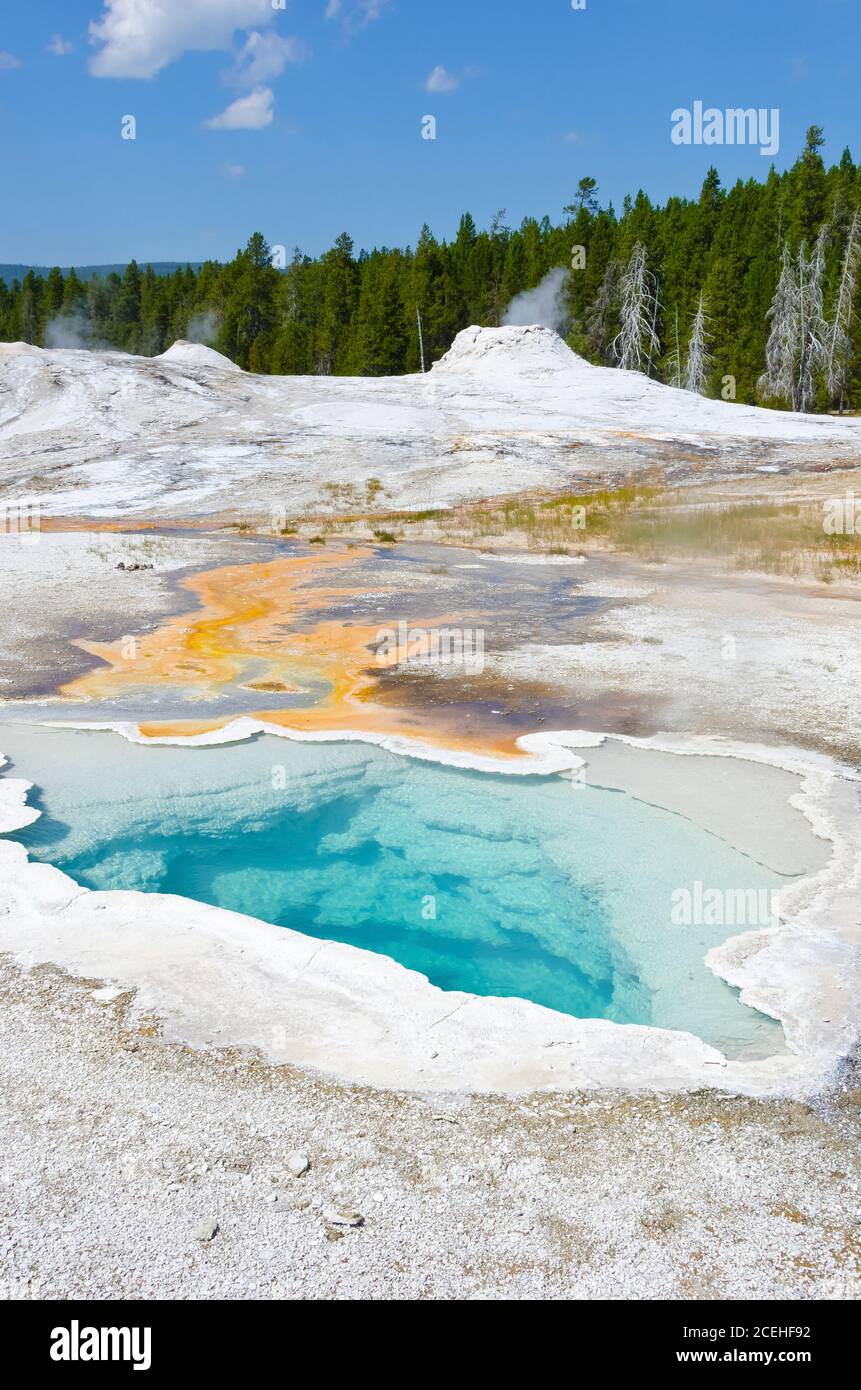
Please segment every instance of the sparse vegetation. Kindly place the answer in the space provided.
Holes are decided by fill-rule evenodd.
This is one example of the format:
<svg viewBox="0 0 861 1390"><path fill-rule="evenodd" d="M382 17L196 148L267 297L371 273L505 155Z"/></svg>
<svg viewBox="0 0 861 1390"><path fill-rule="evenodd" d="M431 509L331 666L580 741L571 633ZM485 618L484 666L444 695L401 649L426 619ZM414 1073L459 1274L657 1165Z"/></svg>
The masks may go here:
<svg viewBox="0 0 861 1390"><path fill-rule="evenodd" d="M419 528L423 538L446 544L480 545L500 540L548 555L576 557L601 548L628 552L650 563L705 560L714 565L829 583L837 579L861 578L861 533L827 534L823 524L823 503L812 496L727 499L697 488L670 488L657 470L592 492L565 492L551 496L521 495L495 500L485 499L452 507L378 512L372 519L359 504L351 514L333 516L314 508L280 528L280 535L301 535L301 527L316 528L308 543L323 546L328 536L344 536L354 544L371 534L377 543L394 545ZM326 497L346 500L351 485L324 484ZM368 479L364 496L379 496L379 480ZM842 493L845 484L834 482L835 492ZM353 502L365 500L353 490ZM246 521L238 529L254 529Z"/></svg>
<svg viewBox="0 0 861 1390"><path fill-rule="evenodd" d="M431 523L441 542L475 544L485 540L526 541L530 548L548 554L577 556L597 547L630 552L649 562L701 559L739 569L831 582L837 578L861 578L861 534L827 535L823 525L823 505L815 500L728 500L701 496L692 490L672 490L656 474L590 493L567 493L548 498L522 497L460 505L451 509L391 513L384 518L405 528ZM377 540L393 533L374 531Z"/></svg>
<svg viewBox="0 0 861 1390"><path fill-rule="evenodd" d="M574 553L590 540L611 540L620 518L633 508L641 507L664 493L665 489L659 478L651 474L638 481L633 480L620 486L582 494L566 493L547 498L519 496L492 503L465 504L448 510L396 515L407 525L431 519L439 529L441 539L471 543L483 539L525 537L531 546L550 553Z"/></svg>
<svg viewBox="0 0 861 1390"><path fill-rule="evenodd" d="M731 563L735 568L796 577L810 577L831 583L835 577L861 577L861 536L855 534L827 535L823 527L823 506L808 502L786 503L729 503L683 504L676 495L661 507L646 508L625 516L618 529L616 544L649 560L706 557Z"/></svg>

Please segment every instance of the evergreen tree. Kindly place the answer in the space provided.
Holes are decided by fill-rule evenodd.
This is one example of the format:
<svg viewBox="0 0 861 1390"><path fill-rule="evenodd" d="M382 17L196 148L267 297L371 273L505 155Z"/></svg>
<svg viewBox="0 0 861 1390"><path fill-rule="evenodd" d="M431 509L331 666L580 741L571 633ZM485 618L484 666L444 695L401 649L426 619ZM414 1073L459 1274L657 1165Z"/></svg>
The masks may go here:
<svg viewBox="0 0 861 1390"><path fill-rule="evenodd" d="M129 263L122 280L119 292L114 302L113 340L121 347L131 352L138 351L140 337L141 277L137 264L134 260Z"/></svg>
<svg viewBox="0 0 861 1390"><path fill-rule="evenodd" d="M322 313L315 340L315 371L321 374L331 374L341 366L341 359L347 344L347 333L359 298L359 271L353 255L354 247L352 240L345 232L337 238L332 250L323 255L324 272Z"/></svg>
<svg viewBox="0 0 861 1390"><path fill-rule="evenodd" d="M724 378L732 378L737 399L755 401L759 383L767 398L789 408L861 408L861 357L853 346L859 302L861 172L847 149L826 169L821 128L811 126L801 154L790 169L723 187L715 168L710 168L695 198L672 196L656 207L642 191L625 198L619 217L612 206L600 207L595 179L582 177L557 226L547 218L527 217L513 230L500 210L485 231L465 212L451 241L439 240L424 227L414 249L379 247L357 253L346 232L319 258L296 252L285 271L273 269L268 241L258 230L231 261L160 275L131 263L123 274L94 277L85 285L76 272L29 273L19 282L0 286L0 338L44 345L49 324L68 327L66 338L154 355L181 336L217 333L213 345L247 369L281 373L418 372L421 365L417 312L421 314L426 366L434 364L469 323L497 325L514 296L539 284L550 269L572 267L572 247L584 247L587 257L566 279L571 347L596 363L623 363L698 389L720 390ZM662 323L656 286L672 311ZM687 379L692 356L702 368Z"/></svg>
<svg viewBox="0 0 861 1390"><path fill-rule="evenodd" d="M74 312L83 309L86 303L87 293L85 284L81 281L73 266L65 278L62 307L64 312Z"/></svg>
<svg viewBox="0 0 861 1390"><path fill-rule="evenodd" d="M53 267L50 271L46 281L42 297L42 317L45 324L51 321L58 315L62 308L64 300L64 280L60 267Z"/></svg>
<svg viewBox="0 0 861 1390"><path fill-rule="evenodd" d="M666 374L667 384L678 389L682 389L684 371L680 337L679 316L678 306L674 306L673 321L673 337L671 349L666 362Z"/></svg>
<svg viewBox="0 0 861 1390"><path fill-rule="evenodd" d="M793 170L794 178L792 185L792 217L789 232L794 241L805 241L809 244L815 237L824 218L827 187L825 168L820 152L824 144L824 136L821 126L811 126L807 131L804 149Z"/></svg>
<svg viewBox="0 0 861 1390"><path fill-rule="evenodd" d="M583 210L595 214L598 210L598 183L594 177L587 176L580 179L573 202L562 209L573 217L577 217Z"/></svg>
<svg viewBox="0 0 861 1390"><path fill-rule="evenodd" d="M43 282L36 277L30 270L25 276L21 286L18 316L18 331L22 341L32 344L38 343L41 330L41 303Z"/></svg>

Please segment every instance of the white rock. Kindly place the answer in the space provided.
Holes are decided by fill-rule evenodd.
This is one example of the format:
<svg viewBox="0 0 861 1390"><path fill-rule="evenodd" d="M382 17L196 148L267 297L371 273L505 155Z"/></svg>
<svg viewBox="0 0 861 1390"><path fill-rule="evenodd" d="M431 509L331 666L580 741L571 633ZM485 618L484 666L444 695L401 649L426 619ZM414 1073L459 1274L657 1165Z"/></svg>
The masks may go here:
<svg viewBox="0 0 861 1390"><path fill-rule="evenodd" d="M120 997L126 992L120 986L107 986L93 990L92 995L93 999L102 1004L108 1004Z"/></svg>
<svg viewBox="0 0 861 1390"><path fill-rule="evenodd" d="M333 1206L329 1205L323 1208L322 1215L327 1224L338 1226L359 1227L364 1224L364 1217L359 1213L351 1211L342 1211Z"/></svg>

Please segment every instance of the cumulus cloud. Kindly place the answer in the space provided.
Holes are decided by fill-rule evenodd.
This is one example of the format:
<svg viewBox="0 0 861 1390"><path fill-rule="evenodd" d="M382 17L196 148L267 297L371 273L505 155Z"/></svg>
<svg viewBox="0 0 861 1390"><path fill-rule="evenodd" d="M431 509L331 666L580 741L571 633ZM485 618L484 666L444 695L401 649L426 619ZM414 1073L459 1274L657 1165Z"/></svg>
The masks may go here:
<svg viewBox="0 0 861 1390"><path fill-rule="evenodd" d="M459 84L460 79L451 73L443 65L437 65L431 72L425 82L426 91L437 93L443 93L455 90Z"/></svg>
<svg viewBox="0 0 861 1390"><path fill-rule="evenodd" d="M74 51L74 44L64 39L61 34L55 33L46 46L46 51L58 57L66 56Z"/></svg>
<svg viewBox="0 0 861 1390"><path fill-rule="evenodd" d="M222 166L222 171L227 178L236 179L243 177L246 171L244 166L240 164L228 163Z"/></svg>
<svg viewBox="0 0 861 1390"><path fill-rule="evenodd" d="M273 32L252 31L248 36L237 58L232 78L243 85L254 86L271 81L281 75L288 63L300 62L308 57L310 51L304 42L297 38L283 38Z"/></svg>
<svg viewBox="0 0 861 1390"><path fill-rule="evenodd" d="M391 0L328 0L324 13L327 20L340 19L345 36L356 34L381 17Z"/></svg>
<svg viewBox="0 0 861 1390"><path fill-rule="evenodd" d="M206 121L206 126L214 130L253 130L265 128L271 124L274 117L274 97L271 89L267 87L259 87L234 101L222 112Z"/></svg>
<svg viewBox="0 0 861 1390"><path fill-rule="evenodd" d="M235 30L267 25L274 16L271 0L169 0L103 0L105 9L100 19L89 24L91 42L102 45L90 62L90 71L97 77L150 78L188 51L212 51L230 48Z"/></svg>
<svg viewBox="0 0 861 1390"><path fill-rule="evenodd" d="M10 70L20 68L22 65L19 59L10 53L5 51L0 51L0 70Z"/></svg>

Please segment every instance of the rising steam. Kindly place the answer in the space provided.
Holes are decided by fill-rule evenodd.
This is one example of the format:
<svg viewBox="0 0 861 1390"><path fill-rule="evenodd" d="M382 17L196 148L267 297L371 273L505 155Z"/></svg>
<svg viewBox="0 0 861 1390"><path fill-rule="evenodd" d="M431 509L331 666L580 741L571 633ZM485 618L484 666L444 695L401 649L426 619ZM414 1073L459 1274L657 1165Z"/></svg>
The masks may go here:
<svg viewBox="0 0 861 1390"><path fill-rule="evenodd" d="M45 330L45 347L53 349L109 350L109 345L99 341L94 333L92 324L86 314L81 310L56 314L47 324Z"/></svg>
<svg viewBox="0 0 861 1390"><path fill-rule="evenodd" d="M551 270L535 288L521 293L514 297L502 318L502 325L526 326L538 324L563 334L568 330L570 315L565 303L565 290L568 278L568 270L558 267Z"/></svg>
<svg viewBox="0 0 861 1390"><path fill-rule="evenodd" d="M194 314L189 322L186 335L186 340L196 344L211 345L217 339L221 324L220 316L213 311L207 310Z"/></svg>

